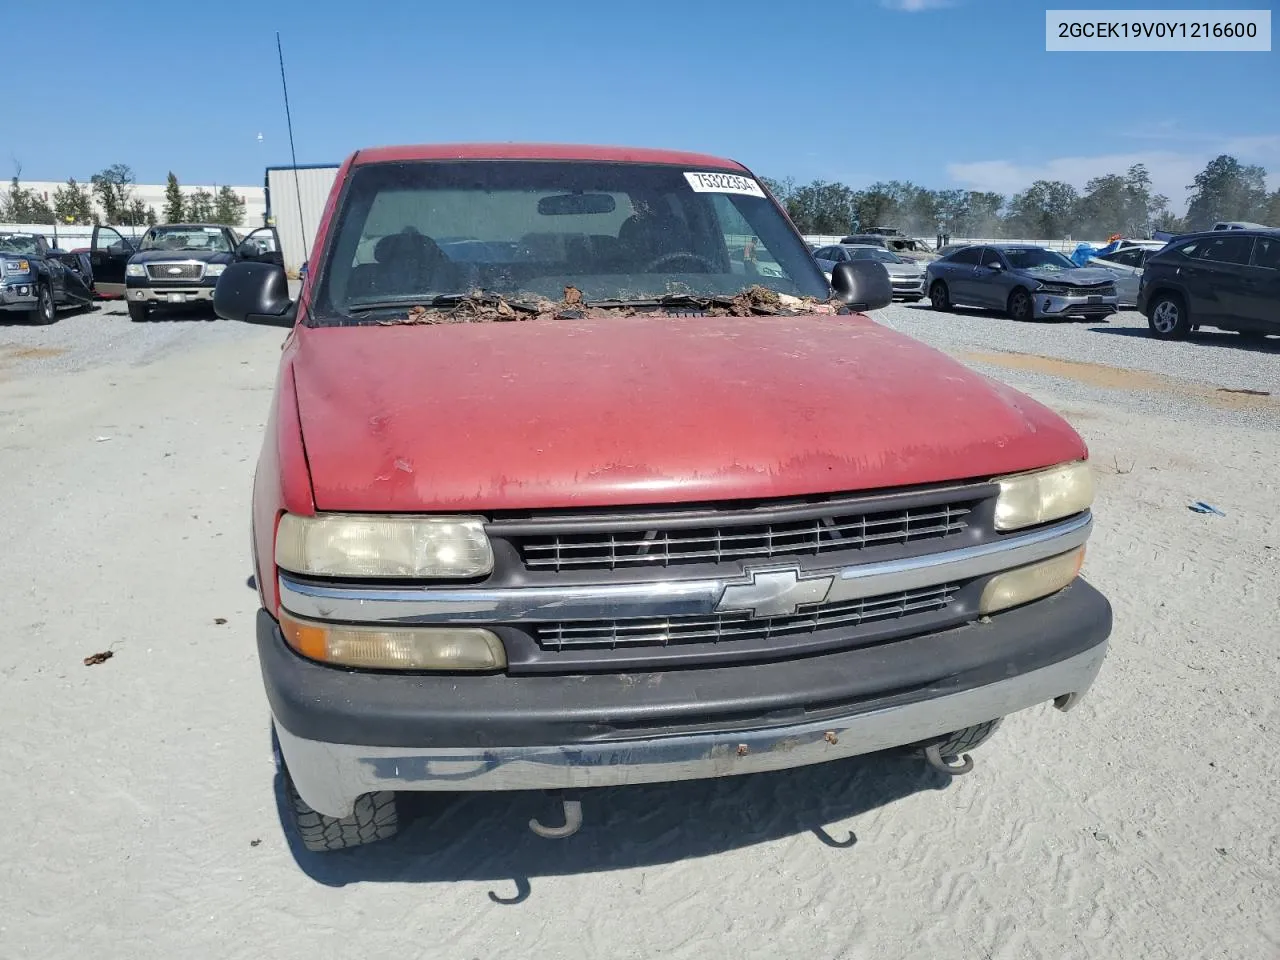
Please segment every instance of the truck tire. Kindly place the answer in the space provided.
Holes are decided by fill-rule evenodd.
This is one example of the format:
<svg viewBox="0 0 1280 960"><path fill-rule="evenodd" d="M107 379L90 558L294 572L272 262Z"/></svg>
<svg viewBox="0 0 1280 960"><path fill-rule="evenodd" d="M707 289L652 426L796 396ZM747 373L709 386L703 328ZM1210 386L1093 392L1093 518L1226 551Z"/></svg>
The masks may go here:
<svg viewBox="0 0 1280 960"><path fill-rule="evenodd" d="M996 732L1002 721L1002 717L956 731L937 739L920 744L921 749L935 744L939 745L939 754L945 759L956 758L986 742Z"/></svg>
<svg viewBox="0 0 1280 960"><path fill-rule="evenodd" d="M1148 319L1151 335L1156 338L1164 340L1178 340L1185 339L1192 328L1189 312L1183 299L1177 293L1161 293L1151 301L1148 311Z"/></svg>
<svg viewBox="0 0 1280 960"><path fill-rule="evenodd" d="M307 851L323 852L347 849L390 838L398 832L399 822L396 794L387 790L363 795L356 800L352 814L342 819L327 816L314 810L299 796L291 778L285 770L286 802L293 826Z"/></svg>
<svg viewBox="0 0 1280 960"><path fill-rule="evenodd" d="M149 319L150 309L146 303L128 302L127 307L130 319L134 322L144 322Z"/></svg>
<svg viewBox="0 0 1280 960"><path fill-rule="evenodd" d="M29 315L31 322L38 325L47 325L56 322L56 307L51 288L46 284L42 283L39 288L37 298L37 306Z"/></svg>

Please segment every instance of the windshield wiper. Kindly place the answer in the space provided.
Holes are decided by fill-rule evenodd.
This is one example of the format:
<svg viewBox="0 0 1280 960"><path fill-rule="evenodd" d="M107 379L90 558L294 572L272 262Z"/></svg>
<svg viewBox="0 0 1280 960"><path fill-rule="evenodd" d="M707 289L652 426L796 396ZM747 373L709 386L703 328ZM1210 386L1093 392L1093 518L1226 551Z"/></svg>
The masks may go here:
<svg viewBox="0 0 1280 960"><path fill-rule="evenodd" d="M389 310L404 310L416 307L427 309L439 309L455 307L464 303L471 303L488 306L496 306L500 303L504 303L516 309L531 313L539 312L539 306L520 300L510 300L494 294L479 293L477 294L444 294L426 298L419 296L410 296L363 302L349 307L347 313L351 316L361 315Z"/></svg>

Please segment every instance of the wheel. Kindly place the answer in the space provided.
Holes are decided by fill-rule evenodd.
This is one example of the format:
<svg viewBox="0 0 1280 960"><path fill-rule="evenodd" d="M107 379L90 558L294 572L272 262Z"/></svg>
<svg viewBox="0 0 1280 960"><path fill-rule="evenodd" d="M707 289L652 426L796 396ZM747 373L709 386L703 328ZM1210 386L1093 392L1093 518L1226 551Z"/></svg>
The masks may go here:
<svg viewBox="0 0 1280 960"><path fill-rule="evenodd" d="M389 791L381 791L363 795L356 801L351 815L340 819L327 816L312 809L299 795L286 768L284 772L287 805L293 825L305 849L314 852L325 852L352 848L392 837L398 832L399 822L396 793Z"/></svg>
<svg viewBox="0 0 1280 960"><path fill-rule="evenodd" d="M46 325L54 323L56 319L56 308L51 288L42 284L39 288L36 308L30 314L31 322L40 325Z"/></svg>
<svg viewBox="0 0 1280 960"><path fill-rule="evenodd" d="M931 286L929 292L929 297L931 305L934 310L946 312L950 311L952 307L947 286L944 282L939 280L934 282Z"/></svg>
<svg viewBox="0 0 1280 960"><path fill-rule="evenodd" d="M1166 293L1158 295L1150 306L1148 315L1149 325L1152 336L1165 340L1185 339L1191 329L1189 313L1182 299L1176 294Z"/></svg>
<svg viewBox="0 0 1280 960"><path fill-rule="evenodd" d="M129 302L127 306L130 319L135 322L143 322L148 320L150 312L149 306L145 303Z"/></svg>
<svg viewBox="0 0 1280 960"><path fill-rule="evenodd" d="M939 753L943 759L954 759L986 742L996 732L1002 721L1002 717L956 731L918 745L922 749L935 744L939 745Z"/></svg>
<svg viewBox="0 0 1280 960"><path fill-rule="evenodd" d="M1023 288L1019 287L1013 290L1009 296L1007 303L1007 312L1010 318L1016 321L1025 322L1034 319L1034 305L1028 291Z"/></svg>

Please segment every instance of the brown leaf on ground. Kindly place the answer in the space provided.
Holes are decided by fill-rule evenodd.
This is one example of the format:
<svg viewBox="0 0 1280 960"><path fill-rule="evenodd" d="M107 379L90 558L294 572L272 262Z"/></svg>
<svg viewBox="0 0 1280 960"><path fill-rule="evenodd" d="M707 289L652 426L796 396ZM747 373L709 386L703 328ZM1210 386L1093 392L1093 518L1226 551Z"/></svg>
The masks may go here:
<svg viewBox="0 0 1280 960"><path fill-rule="evenodd" d="M113 651L109 649L105 651L96 653L84 658L84 665L91 666L101 664L114 656Z"/></svg>
<svg viewBox="0 0 1280 960"><path fill-rule="evenodd" d="M213 622L217 625L224 625L229 621L225 618L221 617L216 617Z"/></svg>
<svg viewBox="0 0 1280 960"><path fill-rule="evenodd" d="M565 306L573 306L580 305L583 301L583 296L581 290L571 285L564 287L564 295L563 302Z"/></svg>

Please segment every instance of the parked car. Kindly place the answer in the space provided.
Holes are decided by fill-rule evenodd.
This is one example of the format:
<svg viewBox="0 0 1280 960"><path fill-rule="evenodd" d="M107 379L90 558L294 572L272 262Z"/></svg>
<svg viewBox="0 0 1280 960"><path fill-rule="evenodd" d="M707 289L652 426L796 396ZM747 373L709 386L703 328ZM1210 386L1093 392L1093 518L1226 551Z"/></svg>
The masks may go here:
<svg viewBox="0 0 1280 960"><path fill-rule="evenodd" d="M894 234L874 233L865 233L843 237L839 243L842 245L878 246L889 250L910 261L928 261L934 259L936 255L925 241Z"/></svg>
<svg viewBox="0 0 1280 960"><path fill-rule="evenodd" d="M283 265L280 243L274 227L258 228L245 237L230 227L211 224L168 224L150 227L136 246L111 227L98 226L93 229L91 248L100 285L122 293L127 297L129 317L135 321L146 321L154 309L163 306L211 303L217 280L229 264L245 261Z"/></svg>
<svg viewBox="0 0 1280 960"><path fill-rule="evenodd" d="M1122 241L1114 251L1092 257L1087 262L1088 266L1107 270L1114 275L1119 308L1136 307L1138 288L1146 261L1166 245L1160 241Z"/></svg>
<svg viewBox="0 0 1280 960"><path fill-rule="evenodd" d="M836 263L860 260L869 260L883 264L890 277L894 298L916 303L925 296L925 270L922 265L904 259L882 247L838 244L822 248L814 253L815 260L829 280Z"/></svg>
<svg viewBox="0 0 1280 960"><path fill-rule="evenodd" d="M1146 261L1138 292L1137 307L1148 318L1151 335L1161 339L1182 339L1199 326L1211 326L1255 337L1280 334L1280 229L1232 230L1181 236Z"/></svg>
<svg viewBox="0 0 1280 960"><path fill-rule="evenodd" d="M958 305L1003 310L1013 319L1022 321L1073 317L1104 318L1118 311L1118 301L1114 275L1106 270L1076 266L1062 254L1031 245L1003 244L965 247L929 264L927 268L927 287L933 309L945 312Z"/></svg>
<svg viewBox="0 0 1280 960"><path fill-rule="evenodd" d="M1215 231L1228 230L1267 230L1278 229L1268 225L1256 223L1239 221L1222 221L1216 223L1212 229Z"/></svg>
<svg viewBox="0 0 1280 960"><path fill-rule="evenodd" d="M748 169L730 160L672 151L509 144L374 148L357 152L340 168L297 301L279 265L231 263L213 293L221 318L289 327L255 478L252 511L258 647L288 811L306 848L337 850L395 834L402 791L563 790L564 824L530 823L540 836L567 837L579 827L585 788L725 776L786 768L905 746L946 774L962 774L1003 715L1049 701L1066 710L1088 690L1106 654L1111 606L1078 575L1092 521L1093 482L1082 438L1052 410L863 315L892 297L884 268L865 259L835 264L830 287L790 222ZM476 234L529 252L494 263L450 260L433 238ZM734 268L744 222L782 275L748 277Z"/></svg>
<svg viewBox="0 0 1280 960"><path fill-rule="evenodd" d="M15 232L0 232L0 312L11 314L18 313L35 324L50 324L56 322L58 310L90 307L93 301L92 278L82 273L82 264L74 254L51 247L43 234Z"/></svg>

